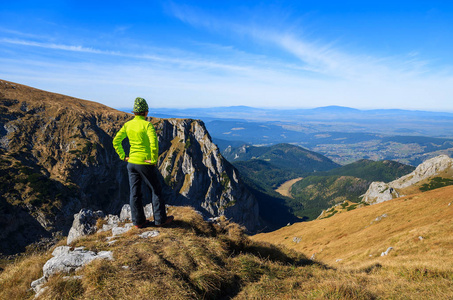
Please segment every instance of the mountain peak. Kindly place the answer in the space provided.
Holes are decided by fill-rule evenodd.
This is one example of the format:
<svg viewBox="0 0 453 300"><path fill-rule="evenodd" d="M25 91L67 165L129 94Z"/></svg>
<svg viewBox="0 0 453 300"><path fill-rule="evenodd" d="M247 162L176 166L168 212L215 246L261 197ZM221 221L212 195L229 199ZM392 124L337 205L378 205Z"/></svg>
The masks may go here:
<svg viewBox="0 0 453 300"><path fill-rule="evenodd" d="M356 112L360 112L360 110L353 108L348 107L331 105L332 106L327 106L323 107L313 108L312 111L316 111L317 113L321 112L336 113L343 113Z"/></svg>

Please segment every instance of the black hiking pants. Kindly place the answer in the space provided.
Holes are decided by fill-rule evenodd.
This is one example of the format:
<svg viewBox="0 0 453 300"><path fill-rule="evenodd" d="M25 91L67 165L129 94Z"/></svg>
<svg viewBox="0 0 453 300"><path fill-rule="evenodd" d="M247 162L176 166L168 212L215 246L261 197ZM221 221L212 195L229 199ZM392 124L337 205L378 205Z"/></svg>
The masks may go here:
<svg viewBox="0 0 453 300"><path fill-rule="evenodd" d="M142 194L142 181L149 189L151 193L153 190L157 197L152 197L152 204L155 224L159 225L165 222L167 218L166 212L164 195L162 191L162 186L159 180L159 171L157 167L153 165L143 165L128 163L127 167L128 171L130 187L130 197L131 217L134 225L140 225L144 223L146 219L143 207Z"/></svg>

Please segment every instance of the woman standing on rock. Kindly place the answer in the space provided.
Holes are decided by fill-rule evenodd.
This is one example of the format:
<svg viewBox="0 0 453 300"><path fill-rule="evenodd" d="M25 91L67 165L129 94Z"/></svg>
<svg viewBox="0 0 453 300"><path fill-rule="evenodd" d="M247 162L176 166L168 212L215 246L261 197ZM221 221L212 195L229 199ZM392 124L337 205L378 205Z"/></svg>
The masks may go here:
<svg viewBox="0 0 453 300"><path fill-rule="evenodd" d="M133 111L135 118L125 123L113 139L113 145L120 158L128 163L127 167L128 171L130 187L130 202L132 222L138 228L143 228L149 226L150 222L146 219L143 208L141 186L143 181L148 188L153 190L157 197L152 199L154 218L154 222L156 226L164 226L170 224L175 217L166 215L165 202L163 198L162 187L159 181L157 165L158 153L158 142L156 133L153 124L145 120L148 114L148 105L145 99L137 97L134 103L134 107ZM122 146L122 141L127 137L131 146L129 156L126 155Z"/></svg>

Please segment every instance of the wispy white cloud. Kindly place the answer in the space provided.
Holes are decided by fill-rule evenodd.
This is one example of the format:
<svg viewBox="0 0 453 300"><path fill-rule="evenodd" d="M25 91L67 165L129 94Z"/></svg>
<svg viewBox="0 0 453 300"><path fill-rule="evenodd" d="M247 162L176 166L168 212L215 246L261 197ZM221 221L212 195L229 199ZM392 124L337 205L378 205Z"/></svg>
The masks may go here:
<svg viewBox="0 0 453 300"><path fill-rule="evenodd" d="M58 50L70 51L77 52L91 53L100 54L117 55L117 52L103 51L96 49L84 47L79 45L77 46L71 45L67 45L51 43L45 43L33 41L22 40L14 39L4 38L0 40L0 43L4 43L25 46L29 46L49 49Z"/></svg>
<svg viewBox="0 0 453 300"><path fill-rule="evenodd" d="M292 65L294 69L298 68L322 75L343 80L374 80L395 77L408 77L420 75L428 75L434 71L429 68L429 62L419 58L419 54L415 51L405 55L390 57L379 57L362 54L352 54L343 49L336 43L323 43L319 41L312 41L302 35L303 28L288 25L286 29L282 28L277 29L264 27L255 23L245 24L240 24L224 20L216 16L212 16L186 5L180 5L173 3L170 8L174 16L192 26L200 27L217 32L234 32L241 35L245 35L258 42L267 43L268 46L275 47L297 58L299 62ZM282 63L282 69L290 66ZM297 27L299 32L295 32Z"/></svg>
<svg viewBox="0 0 453 300"><path fill-rule="evenodd" d="M67 51L114 56L144 60L173 64L177 64L182 66L215 69L220 69L234 71L246 71L248 67L232 64L227 64L216 61L211 61L198 58L186 59L162 56L154 54L148 54L126 53L115 51L102 50L78 45L68 45L33 41L14 39L4 38L0 39L0 43L4 43L23 46L37 47L46 49Z"/></svg>
<svg viewBox="0 0 453 300"><path fill-rule="evenodd" d="M15 36L19 36L23 38L45 38L41 35L33 34L26 32L24 32L3 27L0 27L0 32L4 34L14 35Z"/></svg>

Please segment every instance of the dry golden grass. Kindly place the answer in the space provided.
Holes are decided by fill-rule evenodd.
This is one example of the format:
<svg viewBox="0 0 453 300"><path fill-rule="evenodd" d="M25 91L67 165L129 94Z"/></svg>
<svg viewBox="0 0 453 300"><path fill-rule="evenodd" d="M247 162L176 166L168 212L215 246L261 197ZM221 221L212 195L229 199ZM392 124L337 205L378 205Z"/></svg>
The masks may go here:
<svg viewBox="0 0 453 300"><path fill-rule="evenodd" d="M14 263L8 264L0 275L0 299L26 299L32 297L33 292L29 291L31 282L41 277L42 275L42 268L45 263L51 256L49 255L32 255L28 257L20 259Z"/></svg>
<svg viewBox="0 0 453 300"><path fill-rule="evenodd" d="M291 187L297 182L303 179L303 177L300 177L295 179L289 180L280 185L275 191L280 194L287 197L293 198L293 197L290 192Z"/></svg>
<svg viewBox="0 0 453 300"><path fill-rule="evenodd" d="M418 299L427 298L448 299L453 297L453 188L452 186L400 198L336 215L328 219L296 224L271 233L261 234L251 237L257 241L264 241L288 247L309 256L315 255L315 259L329 264L345 274L354 274L355 280L367 280L368 291L376 295L385 295L384 298L407 299ZM386 256L380 256L389 246L395 248ZM299 243L293 242L293 237L301 238ZM384 215L388 215L378 220L375 219Z"/></svg>
<svg viewBox="0 0 453 300"><path fill-rule="evenodd" d="M341 265L348 265L377 260L405 262L409 263L422 261L438 263L439 265L447 263L452 267L453 259L445 263L445 256L453 254L453 237L451 233L453 229L453 186L452 186L396 199L379 204L360 208L325 219L308 222L294 224L271 233L259 234L252 237L253 240L270 242L286 246L310 256L314 253L317 259L327 263L334 263L341 258ZM380 254L390 247L394 249L389 256L380 258ZM293 237L301 238L299 243L293 242ZM380 221L375 219L381 217Z"/></svg>
<svg viewBox="0 0 453 300"><path fill-rule="evenodd" d="M207 223L192 209L187 207L174 207L170 213L176 216L175 224L169 228L159 228L160 236L144 240L136 235L149 229L133 229L118 238L116 243L109 246L106 240L108 232L92 235L76 241L73 246L84 246L94 251L111 250L114 255L114 261L96 260L75 273L83 278L65 279L63 274L53 276L46 285L48 289L39 299L423 299L453 298L453 273L448 264L438 266L421 263L416 264L410 259L406 264L398 249L385 258L363 259L357 254L355 262L352 258L341 266L337 262L335 268L310 260L304 255L289 249L263 242L254 241L244 234L242 228L225 220L219 225ZM0 299L32 299L35 295L28 290L31 282L41 276L43 265L51 254L36 256L31 256L7 267L0 275ZM434 257L450 253L442 245L426 254ZM426 239L420 243L437 240L435 233L425 228ZM417 255L417 250L409 255Z"/></svg>

